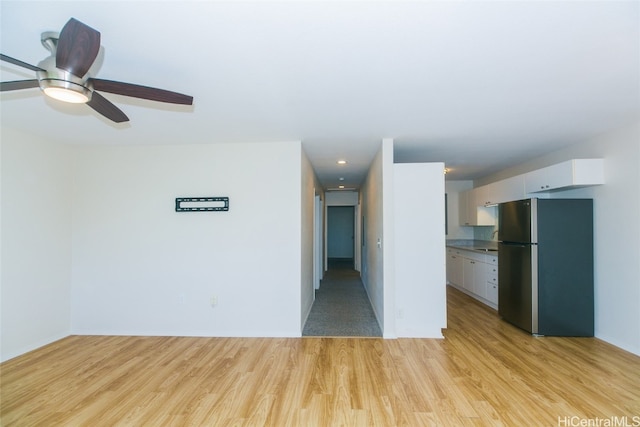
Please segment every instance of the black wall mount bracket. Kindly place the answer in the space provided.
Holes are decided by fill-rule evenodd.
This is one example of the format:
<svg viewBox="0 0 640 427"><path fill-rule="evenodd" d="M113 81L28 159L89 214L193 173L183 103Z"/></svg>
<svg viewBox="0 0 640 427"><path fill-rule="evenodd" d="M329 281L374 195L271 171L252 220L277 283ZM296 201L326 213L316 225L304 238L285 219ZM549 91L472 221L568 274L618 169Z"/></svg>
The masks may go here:
<svg viewBox="0 0 640 427"><path fill-rule="evenodd" d="M229 211L229 197L182 197L175 199L175 211L178 212L214 211Z"/></svg>

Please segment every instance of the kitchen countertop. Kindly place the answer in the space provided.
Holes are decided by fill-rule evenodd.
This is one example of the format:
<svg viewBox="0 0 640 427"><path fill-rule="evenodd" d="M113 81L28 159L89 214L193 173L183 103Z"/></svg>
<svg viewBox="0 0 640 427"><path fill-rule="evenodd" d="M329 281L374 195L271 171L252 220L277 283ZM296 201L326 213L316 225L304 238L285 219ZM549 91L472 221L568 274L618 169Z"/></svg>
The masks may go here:
<svg viewBox="0 0 640 427"><path fill-rule="evenodd" d="M466 250L497 255L498 246L498 242L494 241L477 240L465 239L451 239L446 241L446 246L449 247Z"/></svg>

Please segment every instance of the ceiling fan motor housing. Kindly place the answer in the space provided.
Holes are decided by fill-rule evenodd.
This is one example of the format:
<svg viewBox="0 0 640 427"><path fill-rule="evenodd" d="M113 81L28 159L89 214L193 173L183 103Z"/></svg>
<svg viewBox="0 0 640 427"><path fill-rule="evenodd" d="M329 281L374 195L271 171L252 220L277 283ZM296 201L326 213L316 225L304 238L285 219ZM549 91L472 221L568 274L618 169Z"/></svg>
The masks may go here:
<svg viewBox="0 0 640 427"><path fill-rule="evenodd" d="M42 71L36 71L40 89L49 96L66 102L81 103L85 103L91 100L93 89L88 73L81 78L65 70L56 67L56 57L59 33L55 32L44 32L41 37L41 41L44 47L52 54L38 64Z"/></svg>

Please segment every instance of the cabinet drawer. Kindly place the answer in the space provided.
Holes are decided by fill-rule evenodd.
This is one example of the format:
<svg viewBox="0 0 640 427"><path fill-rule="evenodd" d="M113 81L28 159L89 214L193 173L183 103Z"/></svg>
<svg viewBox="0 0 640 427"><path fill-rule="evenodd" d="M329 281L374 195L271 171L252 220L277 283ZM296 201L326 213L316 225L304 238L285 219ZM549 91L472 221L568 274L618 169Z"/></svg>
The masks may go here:
<svg viewBox="0 0 640 427"><path fill-rule="evenodd" d="M498 303L498 285L496 284L487 283L487 292L486 296L487 300L497 305Z"/></svg>
<svg viewBox="0 0 640 427"><path fill-rule="evenodd" d="M487 275L488 279L491 277L496 277L497 279L498 273L498 266L489 264L487 267Z"/></svg>
<svg viewBox="0 0 640 427"><path fill-rule="evenodd" d="M486 259L487 255L485 254L472 251L466 251L462 250L460 255L468 259L474 260L474 261L486 263Z"/></svg>
<svg viewBox="0 0 640 427"><path fill-rule="evenodd" d="M487 282L491 284L497 285L498 283L498 279L497 275L487 275Z"/></svg>

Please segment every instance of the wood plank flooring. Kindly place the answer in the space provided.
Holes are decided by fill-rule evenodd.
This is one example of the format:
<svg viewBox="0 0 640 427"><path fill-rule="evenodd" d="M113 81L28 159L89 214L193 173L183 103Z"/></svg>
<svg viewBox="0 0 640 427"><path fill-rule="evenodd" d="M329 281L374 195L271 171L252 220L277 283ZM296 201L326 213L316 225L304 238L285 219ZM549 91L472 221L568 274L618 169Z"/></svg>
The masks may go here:
<svg viewBox="0 0 640 427"><path fill-rule="evenodd" d="M571 420L624 419L627 423L640 422L640 399L640 358L593 338L535 338L499 320L497 313L454 289L448 289L449 324L444 340L417 339L339 338L221 338L72 336L0 365L1 393L0 425L5 426L447 426L570 426Z"/></svg>

